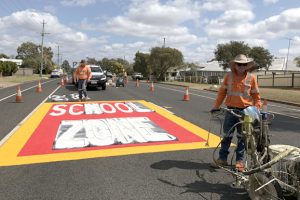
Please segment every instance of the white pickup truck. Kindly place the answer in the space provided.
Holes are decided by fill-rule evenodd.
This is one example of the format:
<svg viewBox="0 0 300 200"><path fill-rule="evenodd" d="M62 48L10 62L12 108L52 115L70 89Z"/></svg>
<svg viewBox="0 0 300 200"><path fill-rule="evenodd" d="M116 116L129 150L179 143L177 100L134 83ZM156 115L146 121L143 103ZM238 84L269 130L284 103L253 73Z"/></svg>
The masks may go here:
<svg viewBox="0 0 300 200"><path fill-rule="evenodd" d="M143 79L143 75L139 72L134 72L132 76L133 81L134 80L139 79L137 80L142 80Z"/></svg>

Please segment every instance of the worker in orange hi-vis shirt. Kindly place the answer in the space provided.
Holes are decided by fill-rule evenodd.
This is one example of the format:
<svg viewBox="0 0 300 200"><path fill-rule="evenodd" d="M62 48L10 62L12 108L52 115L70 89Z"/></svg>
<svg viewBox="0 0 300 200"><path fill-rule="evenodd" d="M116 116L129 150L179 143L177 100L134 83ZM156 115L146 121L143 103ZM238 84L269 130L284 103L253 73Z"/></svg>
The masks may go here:
<svg viewBox="0 0 300 200"><path fill-rule="evenodd" d="M255 106L259 109L261 107L261 103L259 91L256 76L250 73L254 67L254 63L253 59L246 56L242 54L236 56L234 60L229 63L231 71L224 76L223 82L220 88L213 108L210 112L213 112L219 109L225 99L225 104L229 109L233 109L242 110L250 106ZM239 118L235 116L228 112L226 112L224 121L223 126L223 138L221 142L221 147L219 153L219 158L215 162L211 163L211 167L224 166L228 165L227 158L229 153L229 149L235 129L230 130L235 124L239 122ZM244 171L244 166L243 161L244 157L245 145L244 140L241 135L242 129L242 125L240 124L236 126L237 132L237 139L238 139L236 151L236 162L235 166L238 171Z"/></svg>
<svg viewBox="0 0 300 200"><path fill-rule="evenodd" d="M79 102L80 101L82 101L84 94L84 100L87 100L87 90L86 92L87 83L91 78L92 76L90 67L87 65L85 60L81 60L80 65L76 68L75 75L75 83L78 82Z"/></svg>

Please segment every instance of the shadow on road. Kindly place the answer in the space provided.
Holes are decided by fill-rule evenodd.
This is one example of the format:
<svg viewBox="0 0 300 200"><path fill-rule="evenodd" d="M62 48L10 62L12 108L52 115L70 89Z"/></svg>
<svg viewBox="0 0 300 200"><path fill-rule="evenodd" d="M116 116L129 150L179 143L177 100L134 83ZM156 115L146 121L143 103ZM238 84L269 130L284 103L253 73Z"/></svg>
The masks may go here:
<svg viewBox="0 0 300 200"><path fill-rule="evenodd" d="M159 181L165 184L175 187L184 189L185 191L180 194L189 193L195 193L202 197L199 199L213 199L230 200L237 199L235 200L244 199L246 200L249 199L247 192L242 188L233 188L228 184L220 183L220 180L216 183L212 183L204 178L205 174L217 172L218 171L212 168L208 163L200 163L188 161L164 160L151 164L151 168L161 170L168 170L172 168L184 169L185 170L195 170L196 176L200 179L190 183L176 184L168 180L162 179L163 178L158 178ZM218 178L214 178L215 181ZM218 174L214 175L217 176Z"/></svg>

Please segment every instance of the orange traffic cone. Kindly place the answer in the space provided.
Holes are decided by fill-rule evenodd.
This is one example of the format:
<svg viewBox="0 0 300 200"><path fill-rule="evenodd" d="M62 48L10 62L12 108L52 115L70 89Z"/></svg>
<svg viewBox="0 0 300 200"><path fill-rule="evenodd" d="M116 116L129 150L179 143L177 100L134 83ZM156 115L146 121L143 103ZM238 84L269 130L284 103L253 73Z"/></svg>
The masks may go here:
<svg viewBox="0 0 300 200"><path fill-rule="evenodd" d="M189 96L188 87L186 87L185 93L183 99L185 101L189 101L190 100Z"/></svg>
<svg viewBox="0 0 300 200"><path fill-rule="evenodd" d="M16 103L20 103L23 102L22 98L21 89L20 91L20 86L18 86L17 89L16 99Z"/></svg>
<svg viewBox="0 0 300 200"><path fill-rule="evenodd" d="M136 87L139 87L140 84L138 79L136 79Z"/></svg>
<svg viewBox="0 0 300 200"><path fill-rule="evenodd" d="M154 92L154 86L153 81L151 82L150 91L153 92Z"/></svg>
<svg viewBox="0 0 300 200"><path fill-rule="evenodd" d="M42 89L40 80L39 79L37 89L37 93L42 93Z"/></svg>
<svg viewBox="0 0 300 200"><path fill-rule="evenodd" d="M61 87L65 86L64 85L64 79L62 77L61 82Z"/></svg>

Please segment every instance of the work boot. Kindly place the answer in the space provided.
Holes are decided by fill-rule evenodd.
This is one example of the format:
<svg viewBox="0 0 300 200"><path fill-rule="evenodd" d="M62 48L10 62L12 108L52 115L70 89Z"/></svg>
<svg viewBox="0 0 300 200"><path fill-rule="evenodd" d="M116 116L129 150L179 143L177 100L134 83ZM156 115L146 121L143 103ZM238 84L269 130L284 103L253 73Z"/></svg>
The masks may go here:
<svg viewBox="0 0 300 200"><path fill-rule="evenodd" d="M228 165L227 161L219 159L216 160L209 165L214 168L219 168L221 165L221 167L224 166L228 166Z"/></svg>
<svg viewBox="0 0 300 200"><path fill-rule="evenodd" d="M243 162L241 161L236 161L235 167L237 171L242 172L246 171L245 170L245 167Z"/></svg>
<svg viewBox="0 0 300 200"><path fill-rule="evenodd" d="M83 99L78 99L78 102L81 102L82 100Z"/></svg>
<svg viewBox="0 0 300 200"><path fill-rule="evenodd" d="M85 96L84 101L87 101L88 98L86 97Z"/></svg>

